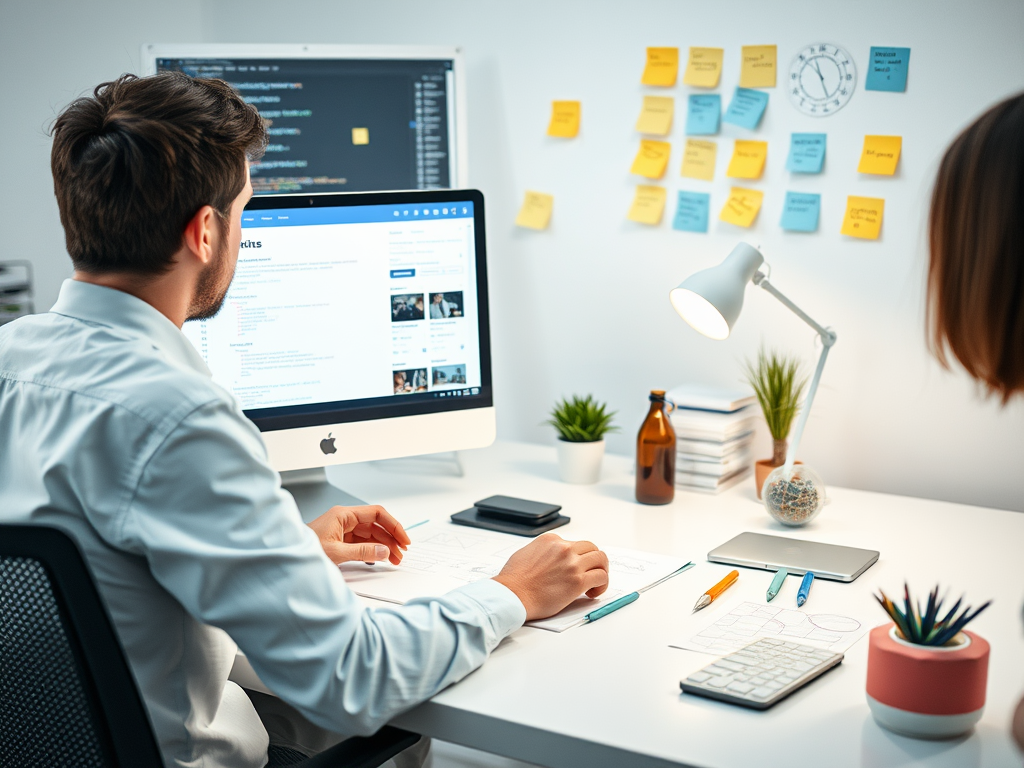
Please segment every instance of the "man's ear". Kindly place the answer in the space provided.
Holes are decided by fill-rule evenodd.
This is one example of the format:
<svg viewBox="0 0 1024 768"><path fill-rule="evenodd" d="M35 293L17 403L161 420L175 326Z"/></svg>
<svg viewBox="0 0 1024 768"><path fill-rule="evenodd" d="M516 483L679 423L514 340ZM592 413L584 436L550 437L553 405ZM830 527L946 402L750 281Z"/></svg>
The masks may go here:
<svg viewBox="0 0 1024 768"><path fill-rule="evenodd" d="M205 266L213 257L217 223L217 212L209 205L204 205L195 213L186 226L184 233L184 244L188 251Z"/></svg>

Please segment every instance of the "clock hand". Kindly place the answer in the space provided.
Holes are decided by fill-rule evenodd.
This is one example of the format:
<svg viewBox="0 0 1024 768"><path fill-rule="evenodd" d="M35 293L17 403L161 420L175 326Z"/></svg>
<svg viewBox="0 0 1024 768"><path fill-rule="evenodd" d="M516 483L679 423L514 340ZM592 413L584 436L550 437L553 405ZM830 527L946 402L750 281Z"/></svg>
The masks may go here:
<svg viewBox="0 0 1024 768"><path fill-rule="evenodd" d="M823 89L824 94L827 99L829 96L828 90L825 84L824 78L816 61L812 59L812 62L821 82Z"/></svg>

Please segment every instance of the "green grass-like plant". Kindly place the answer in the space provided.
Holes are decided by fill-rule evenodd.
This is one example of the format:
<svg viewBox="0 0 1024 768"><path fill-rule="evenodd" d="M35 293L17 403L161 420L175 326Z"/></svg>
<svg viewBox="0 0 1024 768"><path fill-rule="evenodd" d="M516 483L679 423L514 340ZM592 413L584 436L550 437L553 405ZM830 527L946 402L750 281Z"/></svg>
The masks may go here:
<svg viewBox="0 0 1024 768"><path fill-rule="evenodd" d="M773 350L769 352L762 348L759 352L756 363L747 362L745 373L747 381L754 390L774 443L773 465L784 464L787 446L786 442L794 419L799 411L801 395L807 382L806 377L799 378L799 359L786 357Z"/></svg>
<svg viewBox="0 0 1024 768"><path fill-rule="evenodd" d="M963 601L962 596L945 615L940 617L944 598L940 598L938 585L929 595L926 606L922 609L920 602L911 600L909 589L905 582L903 607L902 609L882 591L875 598L893 621L903 639L915 644L929 646L943 646L951 640L971 621L990 605L990 600L972 612L970 606L965 607L960 614L956 615Z"/></svg>
<svg viewBox="0 0 1024 768"><path fill-rule="evenodd" d="M575 395L570 399L563 399L555 404L547 423L555 427L561 439L568 442L594 442L602 440L606 433L619 430L611 424L616 412L607 412L607 404L597 402L591 394L582 398Z"/></svg>

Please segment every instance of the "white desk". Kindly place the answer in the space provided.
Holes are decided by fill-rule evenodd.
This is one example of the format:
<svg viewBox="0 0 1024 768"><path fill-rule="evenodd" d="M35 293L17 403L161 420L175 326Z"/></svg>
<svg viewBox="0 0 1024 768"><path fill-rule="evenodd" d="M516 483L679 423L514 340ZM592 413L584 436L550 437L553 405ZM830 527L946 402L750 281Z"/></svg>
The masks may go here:
<svg viewBox="0 0 1024 768"><path fill-rule="evenodd" d="M678 492L672 504L654 508L634 503L631 459L607 456L602 481L594 486L572 486L558 481L554 448L502 442L489 449L463 453L464 478L445 473L440 465L419 466L413 460L332 468L330 479L358 497L382 504L408 525L424 518L440 520L491 494L507 494L562 504L573 523L557 531L560 535L678 555L694 560L698 566L641 596L634 604L594 624L556 634L524 627L503 643L482 668L394 722L422 734L553 768L637 768L649 766L832 768L1022 766L1008 733L1013 706L1024 692L1024 635L1020 621L1024 592L1024 514L829 487L831 502L814 523L802 529L787 529L773 522L755 499L752 479L720 497ZM742 568L739 581L718 602L694 616L689 613L697 597L731 568L706 562L707 551L745 529L881 550L880 560L852 585L816 580L809 604L868 618L874 625L887 620L870 595L879 585L892 595L907 578L920 594L940 582L976 605L991 597L995 602L971 627L993 644L985 716L971 736L954 742L922 742L891 734L874 724L865 701L867 639L862 639L848 651L843 664L768 711L760 713L679 693L678 679L712 661L712 656L670 648L669 641L692 632L741 600L762 601L771 577L767 572ZM776 600L793 599L795 588L788 590Z"/></svg>

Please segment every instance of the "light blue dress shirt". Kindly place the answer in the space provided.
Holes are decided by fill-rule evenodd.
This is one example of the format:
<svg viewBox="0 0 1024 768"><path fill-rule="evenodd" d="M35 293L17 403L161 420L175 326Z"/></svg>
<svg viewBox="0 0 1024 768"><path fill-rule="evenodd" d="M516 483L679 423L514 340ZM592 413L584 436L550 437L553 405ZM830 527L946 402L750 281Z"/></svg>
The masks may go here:
<svg viewBox="0 0 1024 768"><path fill-rule="evenodd" d="M145 701L167 765L254 768L266 762L267 734L244 692L227 680L238 645L268 688L320 726L344 734L368 733L478 667L501 639L524 623L525 609L513 593L490 578L453 591L439 599L414 601L406 606L371 610L358 603L268 464L260 436L229 393L214 383L202 359L176 326L149 304L118 290L68 280L50 313L22 318L0 329L0 521L57 525L71 533L82 548L116 628Z"/></svg>

